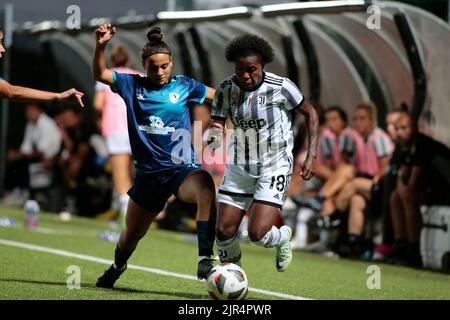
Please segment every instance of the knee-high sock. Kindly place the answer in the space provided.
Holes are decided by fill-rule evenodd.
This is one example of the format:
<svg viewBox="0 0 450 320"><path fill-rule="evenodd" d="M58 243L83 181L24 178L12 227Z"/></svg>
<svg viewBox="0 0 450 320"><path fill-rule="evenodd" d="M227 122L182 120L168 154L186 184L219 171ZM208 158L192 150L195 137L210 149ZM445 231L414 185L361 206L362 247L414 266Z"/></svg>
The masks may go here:
<svg viewBox="0 0 450 320"><path fill-rule="evenodd" d="M213 249L215 237L215 228L214 224L209 221L197 221L197 228L198 250L198 254L200 258L206 257L207 259L213 255Z"/></svg>
<svg viewBox="0 0 450 320"><path fill-rule="evenodd" d="M220 261L223 262L227 262L234 263L240 265L241 253L240 245L239 241L236 236L232 238L227 240L218 240L216 241L218 249Z"/></svg>
<svg viewBox="0 0 450 320"><path fill-rule="evenodd" d="M264 235L260 240L254 242L255 244L269 248L270 247L274 247L282 245L291 239L290 238L288 232L285 231L285 229L278 229L277 227L273 226L272 226L271 230Z"/></svg>

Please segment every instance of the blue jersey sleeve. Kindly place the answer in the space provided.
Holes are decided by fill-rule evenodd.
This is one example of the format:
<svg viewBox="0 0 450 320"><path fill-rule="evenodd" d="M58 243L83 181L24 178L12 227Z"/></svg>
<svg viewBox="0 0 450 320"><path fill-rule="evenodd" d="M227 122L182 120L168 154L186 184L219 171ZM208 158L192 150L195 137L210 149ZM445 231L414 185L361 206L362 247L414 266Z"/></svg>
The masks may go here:
<svg viewBox="0 0 450 320"><path fill-rule="evenodd" d="M123 97L132 95L134 94L135 86L135 76L131 74L121 73L114 71L113 72L113 85L111 86L111 90L116 93Z"/></svg>
<svg viewBox="0 0 450 320"><path fill-rule="evenodd" d="M203 84L191 78L188 78L188 88L189 92L188 101L190 103L199 104L203 104L205 100L207 92L207 87Z"/></svg>
<svg viewBox="0 0 450 320"><path fill-rule="evenodd" d="M0 80L4 80L5 79L1 76L0 75Z"/></svg>

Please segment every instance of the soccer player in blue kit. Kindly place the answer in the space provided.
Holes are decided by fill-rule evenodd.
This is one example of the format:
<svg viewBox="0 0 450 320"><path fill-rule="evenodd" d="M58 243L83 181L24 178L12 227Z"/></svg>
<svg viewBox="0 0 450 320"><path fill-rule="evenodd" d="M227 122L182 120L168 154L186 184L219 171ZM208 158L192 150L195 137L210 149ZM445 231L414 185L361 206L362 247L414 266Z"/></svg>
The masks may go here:
<svg viewBox="0 0 450 320"><path fill-rule="evenodd" d="M126 268L128 260L140 240L146 233L153 220L163 208L167 199L173 194L183 201L197 204L197 232L199 252L197 275L198 279L204 279L213 266L213 248L215 237L216 206L215 187L211 176L195 164L193 147L191 141L191 128L188 104L203 104L205 100L212 101L216 91L188 77L180 75L171 76L172 58L170 47L162 39L161 30L157 27L151 28L147 35L148 41L142 50L141 59L148 76L134 75L116 72L106 68L104 53L106 45L116 32L116 28L109 24L103 24L96 31L96 44L92 64L92 72L95 79L108 85L123 98L127 107L128 128L132 154L136 169L136 176L129 192L130 199L126 215L126 226L117 243L114 262L97 281L97 287L111 288Z"/></svg>

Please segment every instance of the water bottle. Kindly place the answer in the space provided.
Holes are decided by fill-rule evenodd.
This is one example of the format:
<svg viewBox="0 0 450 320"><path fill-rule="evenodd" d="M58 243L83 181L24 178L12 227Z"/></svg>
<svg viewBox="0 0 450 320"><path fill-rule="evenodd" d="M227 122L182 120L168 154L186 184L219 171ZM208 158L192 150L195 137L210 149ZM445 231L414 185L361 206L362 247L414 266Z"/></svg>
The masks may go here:
<svg viewBox="0 0 450 320"><path fill-rule="evenodd" d="M27 200L24 207L25 215L25 224L26 228L30 229L34 229L38 226L39 212L40 208L38 202L34 200Z"/></svg>
<svg viewBox="0 0 450 320"><path fill-rule="evenodd" d="M4 217L0 217L0 227L14 227L16 224L16 220L14 218Z"/></svg>

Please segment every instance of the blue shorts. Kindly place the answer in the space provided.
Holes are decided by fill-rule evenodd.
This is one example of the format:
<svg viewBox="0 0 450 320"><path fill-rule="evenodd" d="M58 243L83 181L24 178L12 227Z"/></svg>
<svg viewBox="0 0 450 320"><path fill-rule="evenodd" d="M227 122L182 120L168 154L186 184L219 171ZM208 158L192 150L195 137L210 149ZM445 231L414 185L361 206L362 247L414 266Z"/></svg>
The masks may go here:
<svg viewBox="0 0 450 320"><path fill-rule="evenodd" d="M133 201L140 206L154 213L158 213L162 211L168 198L173 194L176 195L179 187L182 183L187 175L194 171L202 170L198 165L186 165L172 170L168 170L154 175L142 175L136 174L132 186L128 192L128 194Z"/></svg>

